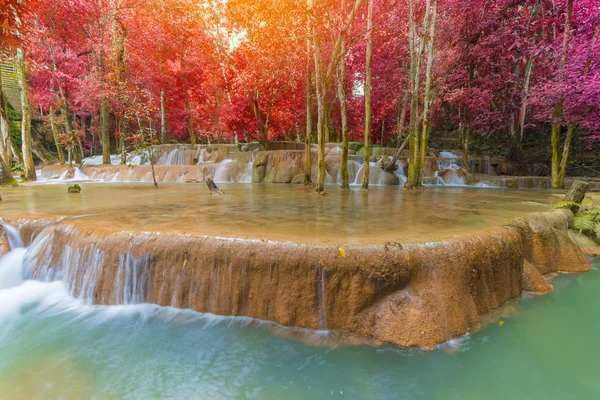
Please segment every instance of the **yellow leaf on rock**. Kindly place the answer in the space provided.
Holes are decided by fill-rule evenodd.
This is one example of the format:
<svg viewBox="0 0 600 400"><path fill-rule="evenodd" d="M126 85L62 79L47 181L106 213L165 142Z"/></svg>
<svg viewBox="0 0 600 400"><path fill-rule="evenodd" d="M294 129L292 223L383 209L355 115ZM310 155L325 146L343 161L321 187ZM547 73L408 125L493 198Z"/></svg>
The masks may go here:
<svg viewBox="0 0 600 400"><path fill-rule="evenodd" d="M340 247L339 250L341 256L345 258L347 257L345 256L347 256L345 251L344 249Z"/></svg>

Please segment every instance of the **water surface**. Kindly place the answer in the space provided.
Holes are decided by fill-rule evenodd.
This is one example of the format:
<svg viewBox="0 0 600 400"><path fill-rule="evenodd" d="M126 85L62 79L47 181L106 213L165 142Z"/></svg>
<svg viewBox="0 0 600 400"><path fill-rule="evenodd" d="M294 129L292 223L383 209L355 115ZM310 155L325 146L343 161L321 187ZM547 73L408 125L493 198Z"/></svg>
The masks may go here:
<svg viewBox="0 0 600 400"><path fill-rule="evenodd" d="M2 190L4 201L0 203L0 214L4 217L42 217L54 218L87 215L80 223L99 229L139 231L179 232L200 235L259 239L314 244L352 245L357 244L379 244L390 241L407 242L420 242L478 233L506 223L511 219L528 213L549 210L552 204L564 196L564 192L536 190L483 189L463 187L449 188L430 188L420 191L405 191L397 187L376 187L365 193L355 190L348 192L329 186L327 196L315 195L311 189L293 185L259 184L224 184L225 196L210 196L204 184L162 184L158 190L147 184L82 184L82 194L68 194L66 185L32 185Z"/></svg>

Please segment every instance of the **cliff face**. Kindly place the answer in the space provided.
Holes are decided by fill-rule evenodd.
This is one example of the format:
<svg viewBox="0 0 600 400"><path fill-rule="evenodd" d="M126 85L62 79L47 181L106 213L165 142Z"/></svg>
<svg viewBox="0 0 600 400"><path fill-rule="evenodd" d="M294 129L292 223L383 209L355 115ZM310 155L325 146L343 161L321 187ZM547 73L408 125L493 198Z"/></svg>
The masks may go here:
<svg viewBox="0 0 600 400"><path fill-rule="evenodd" d="M123 304L147 302L217 314L243 316L273 321L285 326L313 329L340 329L398 345L426 347L463 335L472 327L477 327L482 316L521 294L524 288L534 291L545 282L541 275L556 271L581 272L590 270L590 263L568 235L573 216L570 212L562 210L528 216L481 236L428 244L347 247L343 253L336 247L166 234L137 234L100 230L76 220L58 225L39 220L18 220L25 242L31 243L26 258L31 277L43 280L62 279L75 296L95 304Z"/></svg>

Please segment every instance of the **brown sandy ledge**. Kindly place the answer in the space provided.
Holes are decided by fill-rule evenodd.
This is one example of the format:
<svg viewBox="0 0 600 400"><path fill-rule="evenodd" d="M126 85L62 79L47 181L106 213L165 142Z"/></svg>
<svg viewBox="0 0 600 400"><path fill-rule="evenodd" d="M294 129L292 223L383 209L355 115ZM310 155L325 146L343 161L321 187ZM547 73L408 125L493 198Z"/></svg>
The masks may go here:
<svg viewBox="0 0 600 400"><path fill-rule="evenodd" d="M97 304L118 304L124 301L124 280L146 280L145 302L223 315L246 316L297 328L343 330L393 344L409 347L429 347L465 334L470 327L476 327L483 316L521 295L523 291L548 292L551 288L542 276L555 272L582 272L590 270L592 264L570 236L573 218L570 210L556 210L551 212L532 214L478 236L433 243L396 246L358 246L345 248L345 258L336 247L159 233L112 232L95 229L83 220L71 220L44 230L53 223L43 219L22 219L11 222L21 227L24 238L29 242L42 232L47 238L35 259L34 277L47 276L48 271L58 265L68 265L69 286L80 294L87 284ZM0 253L7 248L3 236L0 240ZM124 267L138 259L137 269Z"/></svg>

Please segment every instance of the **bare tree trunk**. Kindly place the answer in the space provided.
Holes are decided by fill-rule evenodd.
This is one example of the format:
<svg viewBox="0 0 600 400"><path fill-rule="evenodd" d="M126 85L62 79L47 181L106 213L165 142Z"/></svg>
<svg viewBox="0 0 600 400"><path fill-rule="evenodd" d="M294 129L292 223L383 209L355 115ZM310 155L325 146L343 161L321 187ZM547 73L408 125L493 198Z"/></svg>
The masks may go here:
<svg viewBox="0 0 600 400"><path fill-rule="evenodd" d="M311 175L312 171L311 138L312 132L312 96L311 73L310 46L310 39L307 39L307 55L308 53L307 66L306 91L306 118L305 141L305 162L304 185L309 187L312 183L312 179ZM310 38L311 29L309 21L308 23L307 30Z"/></svg>
<svg viewBox="0 0 600 400"><path fill-rule="evenodd" d="M0 78L0 157L6 165L10 166L11 162L10 157L10 146L9 142L11 139L10 127L8 119L7 106L4 97L2 93L2 83Z"/></svg>
<svg viewBox="0 0 600 400"><path fill-rule="evenodd" d="M368 190L369 186L370 170L371 146L370 140L372 121L372 70L371 65L372 61L373 47L372 33L373 27L373 0L369 0L368 6L367 27L367 36L366 59L365 66L364 103L365 107L364 124L364 139L365 151L364 158L362 190Z"/></svg>
<svg viewBox="0 0 600 400"><path fill-rule="evenodd" d="M409 134L409 145L410 161L408 171L407 188L416 188L422 185L419 175L420 168L419 163L420 159L419 154L420 144L419 125L419 99L421 68L422 55L424 47L425 35L428 30L428 25L430 10L430 0L427 0L426 7L421 34L417 33L416 16L416 8L415 0L409 0L410 9L409 12L409 46L411 61L410 65L411 87L411 96Z"/></svg>
<svg viewBox="0 0 600 400"><path fill-rule="evenodd" d="M196 145L196 138L194 132L192 115L191 108L190 95L189 90L186 90L186 110L188 115L187 118L187 125L188 133L190 138L190 142L192 145Z"/></svg>
<svg viewBox="0 0 600 400"><path fill-rule="evenodd" d="M347 98L345 86L346 70L345 59L342 59L339 64L337 71L337 89L340 108L341 124L342 146L341 177L341 185L342 189L349 189L350 187L349 181L348 164L349 153L348 134ZM346 42L343 38L342 45L342 54L344 54L346 50ZM342 10L345 10L346 2L342 0Z"/></svg>
<svg viewBox="0 0 600 400"><path fill-rule="evenodd" d="M342 28L334 44L327 70L323 73L323 67L321 61L320 49L317 25L313 22L311 25L311 37L313 45L313 52L315 63L315 81L318 110L318 123L317 127L318 145L318 175L316 187L316 192L321 194L324 190L324 185L326 173L325 166L325 140L327 117L326 112L325 97L329 87L330 83L341 57L341 51L342 34L348 31L352 28L358 9L364 0L355 0L352 10L346 23ZM313 12L314 0L307 0L310 14Z"/></svg>
<svg viewBox="0 0 600 400"><path fill-rule="evenodd" d="M10 152L9 142L6 138L10 139L10 129L7 112L7 108L2 91L2 83L0 78L0 186L12 185L16 185L16 181L14 180L10 166L11 166L11 161L9 156Z"/></svg>
<svg viewBox="0 0 600 400"><path fill-rule="evenodd" d="M58 156L58 161L61 165L65 165L65 156L63 152L62 145L60 144L60 140L58 136L58 127L56 126L54 106L50 105L50 110L49 114L50 118L50 128L52 131L52 137L54 140L54 144L56 147L56 153Z"/></svg>
<svg viewBox="0 0 600 400"><path fill-rule="evenodd" d="M29 96L27 79L24 56L22 50L18 50L17 54L16 63L18 73L19 83L21 94L21 100L23 112L22 121L22 130L21 134L22 142L22 151L24 160L25 176L27 180L32 181L37 180L34 161L33 162L31 129L31 123L32 111Z"/></svg>
<svg viewBox="0 0 600 400"><path fill-rule="evenodd" d="M552 157L552 186L555 190L564 188L564 177L561 178L560 170L562 161L560 152L561 132L562 124L561 120L563 112L563 96L561 93L558 99L554 106L553 112L551 141ZM571 32L572 20L573 0L568 0L567 5L567 10L561 56L559 68L559 78L562 83L565 78L565 67L568 56L568 50ZM567 145L570 147L570 143Z"/></svg>
<svg viewBox="0 0 600 400"><path fill-rule="evenodd" d="M432 69L433 65L435 33L437 16L437 0L433 0L431 8L431 18L428 42L427 56L426 77L425 90L423 104L423 119L420 146L420 150L418 170L418 178L421 185L422 183L424 172L424 167L425 157L428 150L428 143L430 127L429 126L429 117L431 97Z"/></svg>
<svg viewBox="0 0 600 400"><path fill-rule="evenodd" d="M110 135L110 122L109 107L108 102L106 98L102 97L100 103L100 117L101 139L101 143L103 159L103 164L111 164L111 156Z"/></svg>
<svg viewBox="0 0 600 400"><path fill-rule="evenodd" d="M165 89L162 89L161 92L160 96L161 118L161 143L163 144L167 142L167 121L166 102L166 98Z"/></svg>
<svg viewBox="0 0 600 400"><path fill-rule="evenodd" d="M469 166L469 144L471 136L471 112L468 108L465 111L465 117L463 125L462 139L463 157L463 168L468 172Z"/></svg>
<svg viewBox="0 0 600 400"><path fill-rule="evenodd" d="M324 85L322 74L322 67L318 34L316 23L313 23L311 29L312 35L312 42L315 70L315 85L317 101L318 115L317 127L318 149L318 172L316 188L316 193L322 193L324 190L325 174L324 152L325 146L324 128L325 110L323 87ZM314 5L314 0L307 0L310 12L312 12Z"/></svg>

